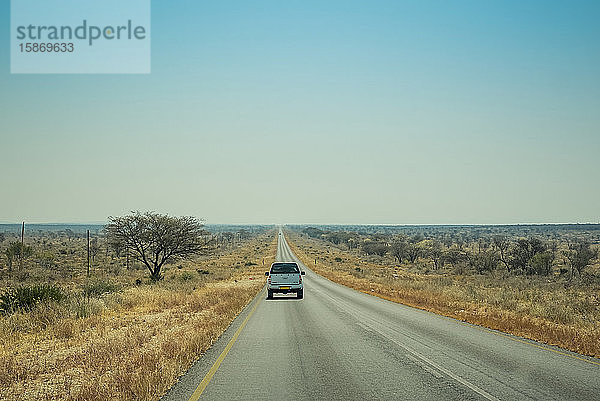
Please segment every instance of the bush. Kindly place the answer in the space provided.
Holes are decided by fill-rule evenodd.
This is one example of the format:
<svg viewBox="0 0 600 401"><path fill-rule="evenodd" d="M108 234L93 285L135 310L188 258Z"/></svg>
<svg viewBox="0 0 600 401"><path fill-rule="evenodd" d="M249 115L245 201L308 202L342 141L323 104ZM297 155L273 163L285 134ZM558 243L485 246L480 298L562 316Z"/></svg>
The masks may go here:
<svg viewBox="0 0 600 401"><path fill-rule="evenodd" d="M482 274L495 270L499 262L499 256L493 251L487 250L477 253L469 254L468 257L470 266L476 269L477 273Z"/></svg>
<svg viewBox="0 0 600 401"><path fill-rule="evenodd" d="M372 254L378 255L383 257L388 252L389 248L387 244L382 242L365 242L362 247L364 252L368 255L374 255Z"/></svg>
<svg viewBox="0 0 600 401"><path fill-rule="evenodd" d="M8 267L10 271L13 266L13 262L14 262L20 259L25 260L33 254L33 248L27 245L23 245L18 241L12 241L4 252L6 256L8 263Z"/></svg>
<svg viewBox="0 0 600 401"><path fill-rule="evenodd" d="M90 316L95 315L101 312L103 305L102 301L98 299L82 297L76 297L72 302L71 309L74 311L77 318L85 318Z"/></svg>
<svg viewBox="0 0 600 401"><path fill-rule="evenodd" d="M185 281L189 281L193 279L195 277L189 272L184 272L180 277L181 280L185 282Z"/></svg>
<svg viewBox="0 0 600 401"><path fill-rule="evenodd" d="M107 272L115 276L119 276L121 274L122 270L122 265L118 263L114 264L112 264L108 266L107 267Z"/></svg>
<svg viewBox="0 0 600 401"><path fill-rule="evenodd" d="M25 287L21 287L10 289L0 296L0 313L5 314L9 314L19 309L30 310L38 303L51 301L60 302L66 298L66 294L58 287L50 284L44 284Z"/></svg>
<svg viewBox="0 0 600 401"><path fill-rule="evenodd" d="M48 251L43 251L38 254L37 262L40 266L41 268L46 269L50 269L56 266L55 260L55 256L52 252Z"/></svg>
<svg viewBox="0 0 600 401"><path fill-rule="evenodd" d="M552 269L552 264L554 260L554 255L550 252L542 252L542 253L535 254L531 260L531 265L528 272L532 274L547 276L551 273Z"/></svg>
<svg viewBox="0 0 600 401"><path fill-rule="evenodd" d="M87 283L83 288L83 295L87 297L98 297L106 293L116 292L119 288L114 284L108 281L100 281L102 280L90 283Z"/></svg>

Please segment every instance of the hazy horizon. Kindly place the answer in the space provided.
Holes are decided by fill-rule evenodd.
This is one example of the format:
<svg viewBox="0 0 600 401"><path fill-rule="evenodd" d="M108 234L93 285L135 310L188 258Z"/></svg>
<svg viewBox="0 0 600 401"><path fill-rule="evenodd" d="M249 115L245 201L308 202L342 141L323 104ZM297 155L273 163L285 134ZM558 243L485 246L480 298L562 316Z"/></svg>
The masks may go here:
<svg viewBox="0 0 600 401"><path fill-rule="evenodd" d="M396 226L400 227L423 226L506 226L541 226L546 225L553 226L576 225L600 225L600 222L561 222L539 223L526 222L516 223L490 223L486 224L470 223L449 223L445 224L437 223L416 223L412 224L396 223L332 223L298 222L276 223L263 222L253 223L231 223L205 222L202 223L207 226L217 226L221 225L228 226L299 226L307 225L326 226ZM25 225L39 225L48 226L55 225L60 226L79 225L83 226L88 225L106 225L109 221L83 222L61 222L51 221L45 222L25 221ZM19 222L0 222L0 226L5 225L12 225L21 226L23 221Z"/></svg>
<svg viewBox="0 0 600 401"><path fill-rule="evenodd" d="M1 171L0 222L98 222L136 210L196 216L211 224L396 224L400 225L593 223L600 221L600 65L600 2L505 1L496 3L465 1L447 2L395 1L353 2L331 1L280 2L264 0L250 3L154 2L152 9L152 73L147 75L10 75L10 1L0 4L0 104Z"/></svg>

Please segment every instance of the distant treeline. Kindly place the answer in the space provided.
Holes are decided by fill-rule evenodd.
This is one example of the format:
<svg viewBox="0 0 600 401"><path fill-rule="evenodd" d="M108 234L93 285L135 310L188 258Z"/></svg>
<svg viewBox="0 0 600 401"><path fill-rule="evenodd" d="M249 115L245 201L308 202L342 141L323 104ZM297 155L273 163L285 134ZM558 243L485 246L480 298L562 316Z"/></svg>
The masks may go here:
<svg viewBox="0 0 600 401"><path fill-rule="evenodd" d="M304 225L293 225L287 226L293 229L300 230L310 227L316 228L325 231L331 231L354 232L361 235L378 234L396 234L400 233L410 235L420 233L424 235L433 235L461 233L476 236L490 234L525 235L549 235L556 236L562 233L574 232L596 234L596 238L600 239L600 224L588 223L590 224L526 224L504 225L318 225L314 226Z"/></svg>
<svg viewBox="0 0 600 401"><path fill-rule="evenodd" d="M69 231L75 233L86 233L88 229L92 233L98 233L104 228L104 224L30 224L26 223L26 231L38 233L54 232L55 233L65 232ZM22 224L0 224L0 233L13 234L21 234Z"/></svg>
<svg viewBox="0 0 600 401"><path fill-rule="evenodd" d="M93 234L100 234L106 225L102 224L56 224L52 223L46 224L32 224L26 223L25 228L27 232L39 234L48 233L84 235L88 230ZM246 232L255 233L262 232L274 226L270 225L237 225L215 224L207 224L203 227L212 233L237 232ZM0 224L0 233L11 234L21 234L22 224Z"/></svg>
<svg viewBox="0 0 600 401"><path fill-rule="evenodd" d="M584 225L500 226L357 226L361 229L356 231L338 229L332 230L326 226L312 227L294 227L302 233L363 254L391 258L398 264L407 263L413 264L426 259L435 270L447 266L466 268L481 274L502 268L512 274L537 275L547 276L555 272L562 274L581 275L598 255L598 248L594 244L599 244L600 234L600 225Z"/></svg>

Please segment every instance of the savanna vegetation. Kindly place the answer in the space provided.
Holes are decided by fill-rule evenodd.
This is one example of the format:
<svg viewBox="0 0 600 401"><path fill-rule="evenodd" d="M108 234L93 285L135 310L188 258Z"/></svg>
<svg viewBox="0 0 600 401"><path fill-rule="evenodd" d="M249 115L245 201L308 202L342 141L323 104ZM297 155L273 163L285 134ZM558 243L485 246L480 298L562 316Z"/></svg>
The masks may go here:
<svg viewBox="0 0 600 401"><path fill-rule="evenodd" d="M330 279L371 294L466 321L555 345L593 356L600 356L600 264L598 257L600 226L596 225L494 226L343 227L293 227L288 236L290 245L305 264Z"/></svg>
<svg viewBox="0 0 600 401"><path fill-rule="evenodd" d="M276 245L274 231L267 227L205 227L196 219L173 217L151 213L135 213L119 218L112 218L108 227L45 227L26 231L22 244L19 232L7 230L0 237L0 400L157 400L221 334L235 317L264 285L263 267L274 260ZM124 220L136 229L127 236L116 236L110 225L123 227ZM89 253L90 268L88 273L88 250L87 229L91 230Z"/></svg>

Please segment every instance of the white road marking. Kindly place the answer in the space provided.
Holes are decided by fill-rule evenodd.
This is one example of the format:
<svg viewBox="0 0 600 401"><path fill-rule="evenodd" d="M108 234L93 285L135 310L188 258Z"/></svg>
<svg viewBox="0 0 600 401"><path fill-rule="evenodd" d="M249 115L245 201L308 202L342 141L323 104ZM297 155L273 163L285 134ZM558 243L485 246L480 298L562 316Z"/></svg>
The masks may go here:
<svg viewBox="0 0 600 401"><path fill-rule="evenodd" d="M334 298L330 295L322 291L318 291L324 296L328 297L332 303L336 304L339 308L358 319L362 323L361 326L364 327L364 322L368 322L370 331L374 331L391 341L418 360L422 367L428 366L426 370L435 375L434 371L436 370L466 387L490 401L500 401L499 399L472 383L449 370L439 365L423 355L413 350L393 337L388 331L397 332L393 329L391 329L373 319L367 315L357 312L355 308L349 307L345 303Z"/></svg>

